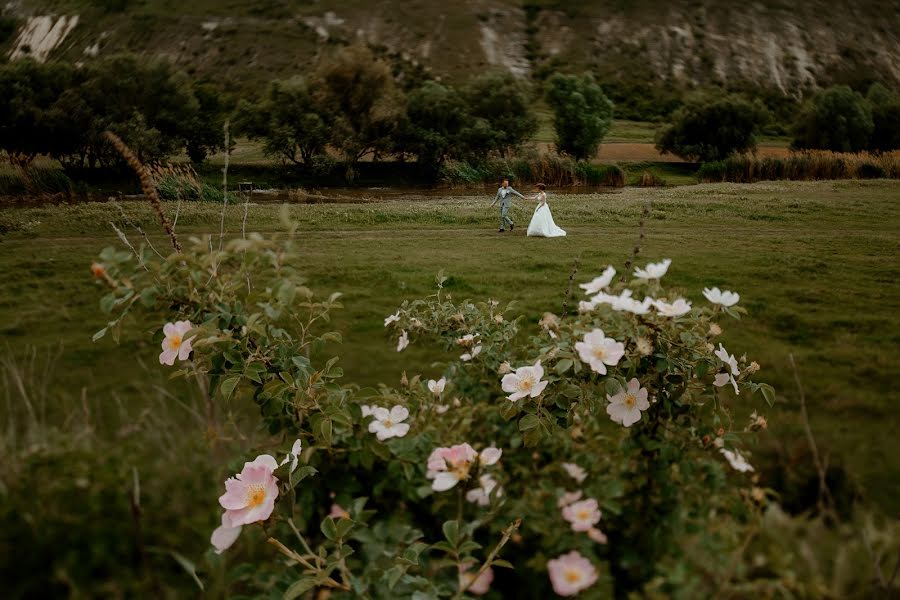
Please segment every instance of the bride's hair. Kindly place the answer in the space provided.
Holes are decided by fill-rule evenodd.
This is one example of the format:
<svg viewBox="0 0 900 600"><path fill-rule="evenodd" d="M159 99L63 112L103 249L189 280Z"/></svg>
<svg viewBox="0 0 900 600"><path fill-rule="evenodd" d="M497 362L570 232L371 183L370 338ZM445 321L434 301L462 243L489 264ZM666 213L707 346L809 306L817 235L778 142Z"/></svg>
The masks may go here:
<svg viewBox="0 0 900 600"><path fill-rule="evenodd" d="M537 183L535 187L541 191L544 191L546 187L544 183Z"/></svg>

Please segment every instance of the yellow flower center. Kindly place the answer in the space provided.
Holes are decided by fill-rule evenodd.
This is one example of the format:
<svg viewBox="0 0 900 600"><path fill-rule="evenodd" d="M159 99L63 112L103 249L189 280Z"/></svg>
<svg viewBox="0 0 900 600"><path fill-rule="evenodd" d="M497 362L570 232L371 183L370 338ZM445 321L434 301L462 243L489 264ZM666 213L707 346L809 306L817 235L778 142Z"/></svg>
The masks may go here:
<svg viewBox="0 0 900 600"><path fill-rule="evenodd" d="M251 485L247 492L247 501L248 507L254 507L258 506L264 502L266 497L265 489L260 485Z"/></svg>
<svg viewBox="0 0 900 600"><path fill-rule="evenodd" d="M604 348L599 347L595 347L593 350L593 354L595 358L599 360L603 360L606 356L606 352Z"/></svg>
<svg viewBox="0 0 900 600"><path fill-rule="evenodd" d="M461 462L450 464L450 470L456 477L460 481L468 479L471 465L468 461L461 461Z"/></svg>
<svg viewBox="0 0 900 600"><path fill-rule="evenodd" d="M637 401L637 398L632 394L626 393L623 403L629 408L634 408Z"/></svg>
<svg viewBox="0 0 900 600"><path fill-rule="evenodd" d="M567 569L564 573L564 578L568 583L573 584L580 582L582 578L582 575L580 571L575 569Z"/></svg>
<svg viewBox="0 0 900 600"><path fill-rule="evenodd" d="M385 427L389 428L393 427L394 424L392 420L388 419L385 419L382 423Z"/></svg>
<svg viewBox="0 0 900 600"><path fill-rule="evenodd" d="M178 350L182 343L182 337L179 335L175 335L170 337L168 341L170 349L174 350Z"/></svg>
<svg viewBox="0 0 900 600"><path fill-rule="evenodd" d="M585 521L589 519L590 515L589 511L582 509L576 515L579 520Z"/></svg>
<svg viewBox="0 0 900 600"><path fill-rule="evenodd" d="M526 376L521 379L519 383L519 387L520 391L530 391L534 384L534 379L530 376Z"/></svg>

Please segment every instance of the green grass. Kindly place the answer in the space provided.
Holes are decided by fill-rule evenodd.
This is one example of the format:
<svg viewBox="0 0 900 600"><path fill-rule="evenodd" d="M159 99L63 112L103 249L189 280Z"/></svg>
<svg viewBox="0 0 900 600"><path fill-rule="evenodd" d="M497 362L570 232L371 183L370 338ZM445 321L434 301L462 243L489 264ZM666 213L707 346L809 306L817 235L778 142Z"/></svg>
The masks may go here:
<svg viewBox="0 0 900 600"><path fill-rule="evenodd" d="M571 234L562 240L526 239L522 233L498 235L488 197L420 199L359 205L294 205L290 215L300 223L311 285L317 290L344 292L346 308L336 319L346 343L339 349L348 380L365 384L398 380L402 371L438 375L434 354L414 346L398 356L383 333L381 319L405 299L430 294L438 269L451 275L449 290L458 298L518 300L525 320L534 324L544 310L559 312L574 257L581 260L580 282L593 276L608 262L620 267L636 238L639 212L649 200L654 204L641 261L671 256L670 283L682 286L690 299L702 303L701 287L714 284L739 291L751 317L742 322L725 321L724 342L731 351L757 359L763 367L763 378L777 386L780 404L769 413L773 445L789 448L802 444L789 353L797 359L810 406L813 427L831 462L846 465L878 504L896 507L900 499L900 445L890 433L898 426L895 385L900 347L900 303L894 289L900 270L896 259L900 244L900 184L880 181L735 185L706 185L669 189L628 189L614 194L552 197L556 219ZM145 386L166 384L166 371L155 364L158 352L145 334L158 323L133 323L118 348L107 339L93 344L89 338L105 321L96 308L99 294L89 276L89 264L104 246L119 243L106 223L113 214L105 204L0 210L0 231L13 230L1 239L0 330L10 354L20 353L25 346L63 346L55 385L60 391L84 388L93 396L116 396L133 407L142 405ZM182 209L178 225L181 235L211 231L219 217L215 204L193 204ZM250 211L250 230L270 231L280 228L277 205L256 205ZM148 231L156 231L148 206L128 202L124 210ZM240 207L229 207L226 218L231 231L239 229ZM516 221L523 226L528 218L519 211Z"/></svg>

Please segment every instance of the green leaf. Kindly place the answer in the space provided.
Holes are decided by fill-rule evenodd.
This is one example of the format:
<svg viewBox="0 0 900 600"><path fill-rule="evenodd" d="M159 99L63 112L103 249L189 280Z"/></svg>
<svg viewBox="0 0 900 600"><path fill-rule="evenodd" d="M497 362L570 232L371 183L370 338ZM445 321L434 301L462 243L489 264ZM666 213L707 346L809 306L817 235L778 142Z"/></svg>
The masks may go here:
<svg viewBox="0 0 900 600"><path fill-rule="evenodd" d="M443 522L442 530L446 539L455 549L459 544L459 523L454 520Z"/></svg>
<svg viewBox="0 0 900 600"><path fill-rule="evenodd" d="M527 414L520 419L518 424L519 430L524 432L538 427L540 424L540 419L535 415L531 414Z"/></svg>
<svg viewBox="0 0 900 600"><path fill-rule="evenodd" d="M399 580L406 572L407 567L402 565L396 565L384 572L384 577L387 581L389 588L392 589L394 588Z"/></svg>
<svg viewBox="0 0 900 600"><path fill-rule="evenodd" d="M774 388L768 384L760 384L759 388L763 395L765 400L770 408L775 404L776 397Z"/></svg>
<svg viewBox="0 0 900 600"><path fill-rule="evenodd" d="M294 484L295 485L301 482L301 481L318 473L317 469L311 466L305 466L299 467L291 477Z"/></svg>
<svg viewBox="0 0 900 600"><path fill-rule="evenodd" d="M555 369L558 374L563 374L573 367L574 363L573 359L562 359L556 364Z"/></svg>
<svg viewBox="0 0 900 600"><path fill-rule="evenodd" d="M610 377L605 380L605 387L607 395L614 396L621 391L621 385L615 378Z"/></svg>
<svg viewBox="0 0 900 600"><path fill-rule="evenodd" d="M341 518L336 522L337 536L340 539L345 537L348 532L352 529L355 524L351 519Z"/></svg>
<svg viewBox="0 0 900 600"><path fill-rule="evenodd" d="M219 388L222 394L223 398L227 399L231 397L235 389L239 382L241 377L239 375L235 375L226 378L221 381Z"/></svg>
<svg viewBox="0 0 900 600"><path fill-rule="evenodd" d="M514 566L509 562L505 560L501 559L496 559L491 562L491 566L495 566L505 568L514 569Z"/></svg>
<svg viewBox="0 0 900 600"><path fill-rule="evenodd" d="M249 379L257 383L262 383L262 378L266 371L267 370L265 365L257 362L258 363L250 363L245 366L245 376Z"/></svg>
<svg viewBox="0 0 900 600"><path fill-rule="evenodd" d="M314 587L316 583L316 579L313 577L305 577L293 583L284 593L283 600L295 600Z"/></svg>
<svg viewBox="0 0 900 600"><path fill-rule="evenodd" d="M518 415L520 410L518 404L514 402L506 401L501 404L500 413L502 417L505 421L510 421Z"/></svg>
<svg viewBox="0 0 900 600"><path fill-rule="evenodd" d="M105 336L107 332L107 328L105 326L104 328L98 331L93 335L92 340L92 341L96 342L97 341Z"/></svg>
<svg viewBox="0 0 900 600"><path fill-rule="evenodd" d="M329 516L322 520L320 524L320 528L322 532L326 538L332 541L336 540L339 536L338 537L337 527L333 518Z"/></svg>
<svg viewBox="0 0 900 600"><path fill-rule="evenodd" d="M330 446L332 442L333 425L331 419L323 419L319 427L320 437L325 445Z"/></svg>

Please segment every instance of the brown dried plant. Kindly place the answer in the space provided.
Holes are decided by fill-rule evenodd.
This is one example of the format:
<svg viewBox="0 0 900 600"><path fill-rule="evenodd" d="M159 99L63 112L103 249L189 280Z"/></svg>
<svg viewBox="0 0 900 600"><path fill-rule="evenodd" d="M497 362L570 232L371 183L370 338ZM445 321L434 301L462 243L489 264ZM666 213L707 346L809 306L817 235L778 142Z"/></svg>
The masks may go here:
<svg viewBox="0 0 900 600"><path fill-rule="evenodd" d="M181 247L173 228L164 212L150 171L118 136L107 130L104 135L139 177L142 189L144 193L157 215L163 228L169 237L176 252L181 252Z"/></svg>

